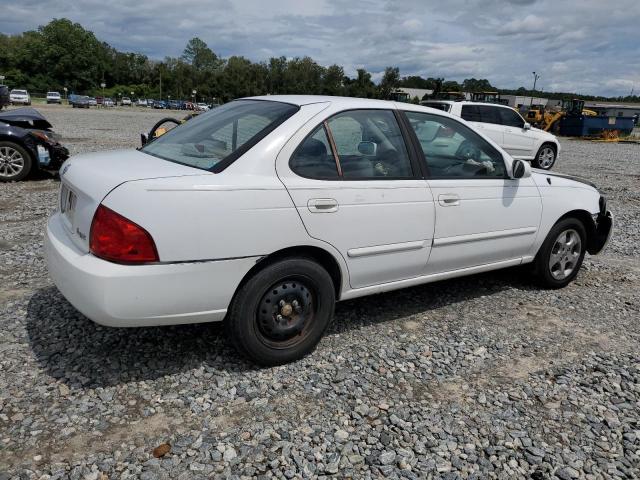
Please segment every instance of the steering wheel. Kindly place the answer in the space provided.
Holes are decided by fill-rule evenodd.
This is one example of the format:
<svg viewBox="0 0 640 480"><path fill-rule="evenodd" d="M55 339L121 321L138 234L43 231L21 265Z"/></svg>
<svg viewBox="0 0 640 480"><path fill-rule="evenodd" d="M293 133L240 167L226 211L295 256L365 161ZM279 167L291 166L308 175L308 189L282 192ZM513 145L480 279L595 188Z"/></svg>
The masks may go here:
<svg viewBox="0 0 640 480"><path fill-rule="evenodd" d="M160 128L166 123L174 123L176 126L182 123L181 121L171 117L166 117L157 122L152 128L149 133L148 138L150 140L154 139L166 133L167 129Z"/></svg>

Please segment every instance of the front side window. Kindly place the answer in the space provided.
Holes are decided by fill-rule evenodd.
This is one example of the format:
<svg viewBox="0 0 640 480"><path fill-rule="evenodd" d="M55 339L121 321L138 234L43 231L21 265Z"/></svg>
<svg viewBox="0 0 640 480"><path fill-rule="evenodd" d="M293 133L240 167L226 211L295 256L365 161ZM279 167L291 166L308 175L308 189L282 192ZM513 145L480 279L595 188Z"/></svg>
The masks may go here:
<svg viewBox="0 0 640 480"><path fill-rule="evenodd" d="M452 119L431 114L412 112L405 112L411 126L417 137L425 157L429 171L430 178L505 178L506 171L502 155L484 139L465 125Z"/></svg>
<svg viewBox="0 0 640 480"><path fill-rule="evenodd" d="M523 128L524 126L524 121L520 115L512 109L508 108L499 108L498 111L501 119L500 123L503 125L512 127Z"/></svg>
<svg viewBox="0 0 640 480"><path fill-rule="evenodd" d="M202 169L217 172L244 153L297 111L298 107L281 102L253 100L240 100L232 102L203 114L171 130L143 147L142 151L163 159Z"/></svg>
<svg viewBox="0 0 640 480"><path fill-rule="evenodd" d="M340 113L328 119L306 138L290 159L290 167L295 173L308 178L324 179L337 178L346 180L381 179L394 179L413 178L413 170L402 132L393 112L389 110L354 110ZM337 155L333 155L334 148Z"/></svg>

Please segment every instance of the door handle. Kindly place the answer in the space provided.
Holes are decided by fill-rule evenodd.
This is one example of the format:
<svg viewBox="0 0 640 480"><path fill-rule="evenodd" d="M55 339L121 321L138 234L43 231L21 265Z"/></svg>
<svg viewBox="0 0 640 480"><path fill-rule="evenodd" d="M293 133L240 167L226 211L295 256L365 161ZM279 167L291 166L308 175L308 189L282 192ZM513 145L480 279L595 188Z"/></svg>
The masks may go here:
<svg viewBox="0 0 640 480"><path fill-rule="evenodd" d="M309 210L313 213L332 213L338 211L338 204L337 200L329 198L321 198L317 199L310 199L307 205Z"/></svg>
<svg viewBox="0 0 640 480"><path fill-rule="evenodd" d="M439 204L446 207L453 206L458 206L460 203L460 199L458 195L454 194L440 194L438 197Z"/></svg>

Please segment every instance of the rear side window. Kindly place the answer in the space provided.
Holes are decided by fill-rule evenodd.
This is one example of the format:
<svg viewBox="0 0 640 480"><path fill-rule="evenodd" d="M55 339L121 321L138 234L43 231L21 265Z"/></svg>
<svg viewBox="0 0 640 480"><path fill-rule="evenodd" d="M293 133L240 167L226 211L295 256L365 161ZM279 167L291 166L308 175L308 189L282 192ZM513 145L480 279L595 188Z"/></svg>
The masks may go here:
<svg viewBox="0 0 640 480"><path fill-rule="evenodd" d="M479 107L476 105L463 105L462 107L461 116L464 120L474 122L481 122L482 120L480 114Z"/></svg>
<svg viewBox="0 0 640 480"><path fill-rule="evenodd" d="M500 117L500 122L502 125L514 127L523 128L524 126L524 121L520 115L512 109L508 108L499 108L498 110Z"/></svg>
<svg viewBox="0 0 640 480"><path fill-rule="evenodd" d="M414 177L413 170L403 135L393 112L389 110L372 110L351 110L340 113L323 122L298 148L290 160L290 168L296 173L306 178L327 179L335 178L351 180L401 179ZM337 158L331 153L335 151Z"/></svg>
<svg viewBox="0 0 640 480"><path fill-rule="evenodd" d="M501 124L501 118L498 111L501 108L491 106L481 105L478 108L480 113L481 121L482 123Z"/></svg>
<svg viewBox="0 0 640 480"><path fill-rule="evenodd" d="M143 147L142 151L166 160L218 173L247 151L278 126L299 110L297 106L275 101L245 100L238 100L207 112L171 130Z"/></svg>
<svg viewBox="0 0 640 480"><path fill-rule="evenodd" d="M337 166L323 123L310 136L309 135L297 149L290 160L290 167L294 172L303 177L319 179L338 179L339 177Z"/></svg>

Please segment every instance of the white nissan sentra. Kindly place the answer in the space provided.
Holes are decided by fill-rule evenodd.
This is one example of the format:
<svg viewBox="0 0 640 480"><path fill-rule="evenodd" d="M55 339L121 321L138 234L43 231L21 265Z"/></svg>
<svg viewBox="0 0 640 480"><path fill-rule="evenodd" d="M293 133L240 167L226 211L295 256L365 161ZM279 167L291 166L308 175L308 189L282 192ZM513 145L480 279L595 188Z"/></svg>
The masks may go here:
<svg viewBox="0 0 640 480"><path fill-rule="evenodd" d="M528 263L539 283L546 288L564 287L577 276L586 251L593 255L602 250L610 237L613 221L605 200L590 182L530 168L528 163L512 157L461 119L428 107L366 99L307 96L270 96L237 100L188 121L136 150L84 154L69 159L61 170L60 206L47 223L46 252L50 274L60 291L80 312L99 324L118 327L167 325L225 320L231 339L240 351L259 364L274 365L300 358L314 348L332 319L334 302L434 281Z"/></svg>

